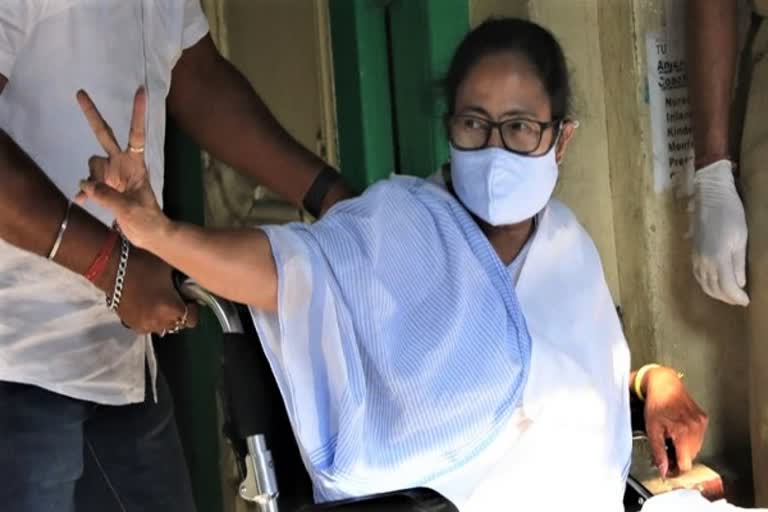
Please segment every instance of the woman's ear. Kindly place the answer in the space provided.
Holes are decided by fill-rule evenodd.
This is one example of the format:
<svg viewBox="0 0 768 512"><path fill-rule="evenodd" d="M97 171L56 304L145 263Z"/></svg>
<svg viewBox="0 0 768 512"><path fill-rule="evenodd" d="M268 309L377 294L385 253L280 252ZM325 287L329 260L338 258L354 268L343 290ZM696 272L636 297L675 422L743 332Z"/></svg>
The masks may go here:
<svg viewBox="0 0 768 512"><path fill-rule="evenodd" d="M564 120L556 146L556 160L559 165L564 156L565 150L575 133L576 129L579 125L579 122L574 120Z"/></svg>

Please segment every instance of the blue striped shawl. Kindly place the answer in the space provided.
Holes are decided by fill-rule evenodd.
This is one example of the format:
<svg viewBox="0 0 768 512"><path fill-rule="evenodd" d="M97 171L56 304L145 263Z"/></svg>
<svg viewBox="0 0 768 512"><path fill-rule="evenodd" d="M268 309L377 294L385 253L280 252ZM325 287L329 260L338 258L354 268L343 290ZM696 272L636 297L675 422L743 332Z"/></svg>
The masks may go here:
<svg viewBox="0 0 768 512"><path fill-rule="evenodd" d="M423 484L468 462L494 438L519 403L529 370L531 341L509 272L477 225L455 198L438 187L417 178L395 177L371 187L362 197L339 204L314 225L297 224L264 228L271 244L278 273L278 314L253 313L256 325L279 385L306 464L315 484L316 497L323 501Z"/></svg>

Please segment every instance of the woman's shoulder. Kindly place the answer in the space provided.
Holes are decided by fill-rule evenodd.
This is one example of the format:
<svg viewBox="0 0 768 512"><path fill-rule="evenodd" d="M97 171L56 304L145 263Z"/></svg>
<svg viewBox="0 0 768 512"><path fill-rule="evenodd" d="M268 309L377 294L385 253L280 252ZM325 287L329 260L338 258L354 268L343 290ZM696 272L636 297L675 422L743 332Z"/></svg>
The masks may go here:
<svg viewBox="0 0 768 512"><path fill-rule="evenodd" d="M589 248L591 252L599 258L598 252L591 236L578 219L570 207L558 199L552 198L548 204L540 219L540 223L546 226L548 231L553 235L556 233L567 234L569 239L573 242L577 242L578 246Z"/></svg>
<svg viewBox="0 0 768 512"><path fill-rule="evenodd" d="M570 207L560 200L556 198L551 198L542 216L547 216L549 222L556 226L561 226L576 229L589 236L576 216Z"/></svg>
<svg viewBox="0 0 768 512"><path fill-rule="evenodd" d="M572 210L565 203L558 199L553 197L549 201L543 214L549 217L552 222L563 225L570 225L572 224L581 225Z"/></svg>
<svg viewBox="0 0 768 512"><path fill-rule="evenodd" d="M326 213L325 217L344 212L358 211L362 208L366 210L373 208L396 206L401 203L407 203L415 200L422 202L425 197L451 198L446 189L431 181L420 177L407 175L398 175L392 174L389 178L381 180L371 185L358 197L341 202L334 206Z"/></svg>
<svg viewBox="0 0 768 512"><path fill-rule="evenodd" d="M364 194L365 195L369 194L402 192L400 191L410 192L417 189L423 185L425 180L416 176L396 174L392 173L387 179L380 180L369 187Z"/></svg>
<svg viewBox="0 0 768 512"><path fill-rule="evenodd" d="M404 191L412 193L425 190L433 193L440 190L446 190L445 184L435 180L434 176L424 178L410 175L392 174L389 178L379 181L370 187L365 193L386 193L394 191Z"/></svg>

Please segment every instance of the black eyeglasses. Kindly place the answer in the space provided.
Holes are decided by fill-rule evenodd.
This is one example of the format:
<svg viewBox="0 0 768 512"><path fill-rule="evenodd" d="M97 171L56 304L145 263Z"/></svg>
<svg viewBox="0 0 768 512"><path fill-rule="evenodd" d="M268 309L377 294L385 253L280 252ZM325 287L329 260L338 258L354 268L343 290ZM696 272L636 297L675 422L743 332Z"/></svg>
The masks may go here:
<svg viewBox="0 0 768 512"><path fill-rule="evenodd" d="M563 123L563 119L557 119L547 122L543 122L527 118L511 118L500 122L496 122L470 115L455 115L448 118L447 125L450 140L454 147L461 150L478 150L487 147L494 129L498 129L503 145L508 151L523 155L529 155L539 150L545 135L551 127L552 133L547 142L546 153L553 147Z"/></svg>

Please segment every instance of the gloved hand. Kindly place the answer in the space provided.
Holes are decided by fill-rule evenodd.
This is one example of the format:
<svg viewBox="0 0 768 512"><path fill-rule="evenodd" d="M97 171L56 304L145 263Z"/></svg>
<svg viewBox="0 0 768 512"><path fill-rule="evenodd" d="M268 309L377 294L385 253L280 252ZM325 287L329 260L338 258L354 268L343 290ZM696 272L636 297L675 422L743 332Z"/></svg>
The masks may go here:
<svg viewBox="0 0 768 512"><path fill-rule="evenodd" d="M694 208L692 224L693 238L693 269L695 277L707 295L732 305L748 306L749 298L743 289L746 283L745 265L746 261L747 227L743 205L735 187L731 163L727 160L721 160L696 171L694 179Z"/></svg>

